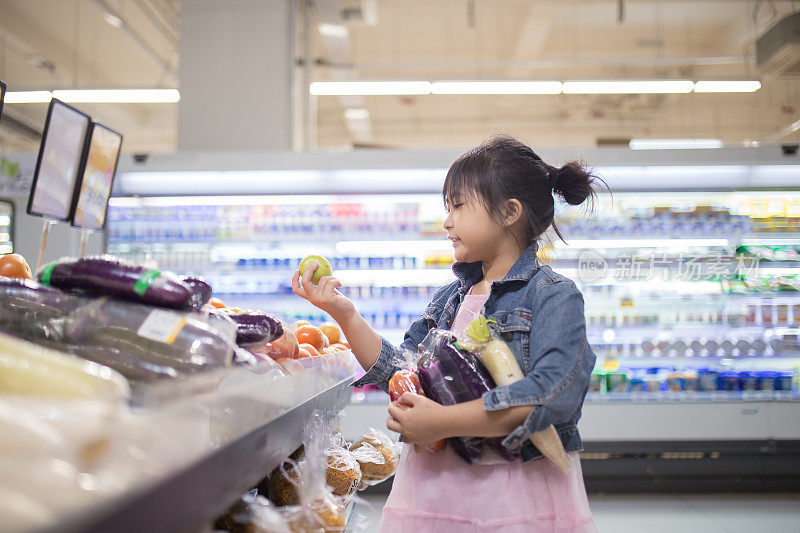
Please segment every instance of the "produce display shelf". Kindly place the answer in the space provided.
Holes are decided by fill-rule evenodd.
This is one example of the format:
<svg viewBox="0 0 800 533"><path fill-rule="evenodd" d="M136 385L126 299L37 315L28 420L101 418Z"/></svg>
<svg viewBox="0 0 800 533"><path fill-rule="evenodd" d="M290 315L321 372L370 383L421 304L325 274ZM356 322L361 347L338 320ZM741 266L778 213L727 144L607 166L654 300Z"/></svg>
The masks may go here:
<svg viewBox="0 0 800 533"><path fill-rule="evenodd" d="M324 391L287 411L260 427L214 450L197 461L149 486L144 487L65 520L56 526L43 530L39 533L139 532L146 531L150 533L166 532L173 533L201 531L226 510L235 500L254 486L302 444L303 432L312 413L318 411L330 416L342 410L350 401L353 377L349 376Z"/></svg>

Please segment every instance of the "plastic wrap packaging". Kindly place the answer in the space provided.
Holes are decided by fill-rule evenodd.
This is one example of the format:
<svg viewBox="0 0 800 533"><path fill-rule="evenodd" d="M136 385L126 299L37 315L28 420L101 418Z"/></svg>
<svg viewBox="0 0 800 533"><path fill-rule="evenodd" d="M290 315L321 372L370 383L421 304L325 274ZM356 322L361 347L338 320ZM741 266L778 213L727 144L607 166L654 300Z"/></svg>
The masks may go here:
<svg viewBox="0 0 800 533"><path fill-rule="evenodd" d="M236 326L229 318L219 315L169 310L104 298L94 299L66 293L31 282L0 279L0 329L11 334L60 351L66 351L88 360L111 367L131 380L148 381L162 377L176 377L202 370L230 365L235 344Z"/></svg>
<svg viewBox="0 0 800 533"><path fill-rule="evenodd" d="M302 456L296 455L297 460L289 459L269 475L269 499L279 507L281 514L285 517L291 531L298 533L323 533L344 531L346 527L345 514L345 500L334 495L327 483L330 460L326 452L331 442L331 423L322 413L316 412L311 417L305 432Z"/></svg>
<svg viewBox="0 0 800 533"><path fill-rule="evenodd" d="M443 405L453 405L478 399L487 391L495 387L491 376L479 360L471 353L458 348L456 336L449 331L433 329L423 341L420 347L422 354L418 362L418 372L420 383L426 396ZM447 439L454 451L463 459L471 464L478 463L483 455L485 439L470 437L457 437ZM496 447L498 452L503 452L502 446Z"/></svg>
<svg viewBox="0 0 800 533"><path fill-rule="evenodd" d="M360 466L362 477L359 489L362 490L369 486L380 483L393 476L396 471L400 454L400 445L394 442L383 432L372 428L363 434L361 438L350 446L350 451Z"/></svg>
<svg viewBox="0 0 800 533"><path fill-rule="evenodd" d="M418 361L420 354L405 350L401 354L393 359L392 363L394 367L399 368L390 379L388 389L391 401L394 402L400 399L404 393L409 392L421 395L424 395L418 376ZM435 453L442 450L446 445L447 440L442 440L433 443L427 447L428 450Z"/></svg>
<svg viewBox="0 0 800 533"><path fill-rule="evenodd" d="M84 398L93 398L116 402L126 399L129 394L129 386L127 380L121 375L109 368L42 347L0 332L0 394L8 394L38 396L69 399Z"/></svg>
<svg viewBox="0 0 800 533"><path fill-rule="evenodd" d="M279 320L263 312L249 310L240 312L235 312L229 309L223 308L216 313L230 317L236 325L237 329L236 341L237 345L257 352L262 346L271 342L283 335L283 325Z"/></svg>
<svg viewBox="0 0 800 533"><path fill-rule="evenodd" d="M198 278L180 277L170 272L153 269L108 255L79 258L65 258L44 266L37 273L36 277L42 284L69 291L98 296L110 296L145 304L182 310L199 310L211 298L211 287L204 281Z"/></svg>
<svg viewBox="0 0 800 533"><path fill-rule="evenodd" d="M496 322L491 319L488 320L481 314L467 326L464 336L461 340L461 346L476 355L486 367L497 385L508 385L525 378L524 374L509 347L492 327ZM569 471L572 467L572 463L568 458L555 428L551 425L544 430L531 435L530 440L542 454L563 471Z"/></svg>
<svg viewBox="0 0 800 533"><path fill-rule="evenodd" d="M144 380L165 375L171 377L231 365L236 332L235 325L200 313L185 313L102 298L94 300L70 313L65 326L65 340L73 352L83 357L111 367L132 378Z"/></svg>

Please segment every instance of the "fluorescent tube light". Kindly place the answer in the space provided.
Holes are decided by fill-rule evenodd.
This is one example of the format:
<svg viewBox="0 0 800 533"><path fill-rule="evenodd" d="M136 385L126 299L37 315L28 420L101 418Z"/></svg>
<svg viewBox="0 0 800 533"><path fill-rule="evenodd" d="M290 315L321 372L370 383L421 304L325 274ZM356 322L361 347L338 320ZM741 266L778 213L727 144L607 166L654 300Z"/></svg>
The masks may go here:
<svg viewBox="0 0 800 533"><path fill-rule="evenodd" d="M313 82L310 86L310 94L315 95L334 95L338 96L357 95L425 95L431 93L431 83L427 81L331 81L327 82Z"/></svg>
<svg viewBox="0 0 800 533"><path fill-rule="evenodd" d="M462 95L529 94L561 94L561 82L555 81L440 81L432 83L432 94Z"/></svg>
<svg viewBox="0 0 800 533"><path fill-rule="evenodd" d="M634 94L657 93L690 93L694 87L694 82L686 80L653 80L651 81L568 81L563 83L562 89L564 94Z"/></svg>
<svg viewBox="0 0 800 533"><path fill-rule="evenodd" d="M16 91L12 92L7 92L5 96L5 103L48 103L52 98L52 93L49 91Z"/></svg>
<svg viewBox="0 0 800 533"><path fill-rule="evenodd" d="M740 92L755 92L761 88L761 82L752 80L739 80L737 81L696 81L694 88L694 92L701 93L724 93L729 92L733 93Z"/></svg>
<svg viewBox="0 0 800 533"><path fill-rule="evenodd" d="M318 30L320 34L325 36L343 38L347 38L349 35L348 29L344 26L340 25L328 24L318 24Z"/></svg>
<svg viewBox="0 0 800 533"><path fill-rule="evenodd" d="M109 12L103 14L104 21L113 27L117 28L121 28L123 25L123 20L118 16Z"/></svg>
<svg viewBox="0 0 800 533"><path fill-rule="evenodd" d="M633 139L629 141L629 148L632 150L658 150L681 149L715 149L723 147L723 142L718 139Z"/></svg>
<svg viewBox="0 0 800 533"><path fill-rule="evenodd" d="M172 103L180 101L180 92L176 89L117 89L113 90L57 90L53 91L53 96L65 102L76 103Z"/></svg>

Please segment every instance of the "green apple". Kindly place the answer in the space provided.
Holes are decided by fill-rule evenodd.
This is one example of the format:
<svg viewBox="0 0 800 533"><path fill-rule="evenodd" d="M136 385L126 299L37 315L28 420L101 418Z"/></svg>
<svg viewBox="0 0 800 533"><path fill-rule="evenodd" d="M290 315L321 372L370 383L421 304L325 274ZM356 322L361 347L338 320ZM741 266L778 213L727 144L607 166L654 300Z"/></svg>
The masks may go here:
<svg viewBox="0 0 800 533"><path fill-rule="evenodd" d="M321 256L317 255L309 255L302 260L299 265L299 271L302 276L310 263L316 261L319 265L313 274L311 280L314 285L317 285L323 276L330 276L332 273L332 269L328 260Z"/></svg>

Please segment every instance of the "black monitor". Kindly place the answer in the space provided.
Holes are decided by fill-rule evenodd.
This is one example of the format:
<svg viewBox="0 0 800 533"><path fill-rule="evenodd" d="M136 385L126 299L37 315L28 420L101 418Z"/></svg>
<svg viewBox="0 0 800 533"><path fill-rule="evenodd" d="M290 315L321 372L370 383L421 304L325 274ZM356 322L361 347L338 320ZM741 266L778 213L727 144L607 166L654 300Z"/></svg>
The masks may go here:
<svg viewBox="0 0 800 533"><path fill-rule="evenodd" d="M2 118L2 112L4 99L6 91L6 85L1 79L0 81L0 121Z"/></svg>
<svg viewBox="0 0 800 533"><path fill-rule="evenodd" d="M121 134L94 121L90 128L87 146L81 166L77 188L78 193L74 195L70 216L73 226L82 228L100 230L105 226L108 203L115 176L123 139Z"/></svg>
<svg viewBox="0 0 800 533"><path fill-rule="evenodd" d="M29 214L56 220L68 221L70 213L91 120L89 116L74 108L56 99L52 99L49 106L27 208Z"/></svg>

